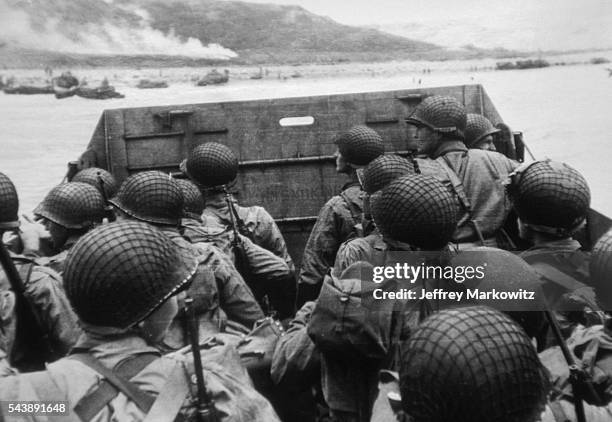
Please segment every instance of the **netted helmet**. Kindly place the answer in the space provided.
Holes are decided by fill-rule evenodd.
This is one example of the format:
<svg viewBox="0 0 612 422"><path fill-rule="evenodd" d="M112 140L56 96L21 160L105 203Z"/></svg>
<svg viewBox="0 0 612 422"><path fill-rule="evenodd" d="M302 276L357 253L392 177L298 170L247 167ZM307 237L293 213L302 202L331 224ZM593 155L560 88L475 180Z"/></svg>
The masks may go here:
<svg viewBox="0 0 612 422"><path fill-rule="evenodd" d="M361 125L356 125L349 130L340 134L334 141L338 147L340 153L348 163L361 166L366 165L374 159L384 153L384 142L378 133L369 127Z"/></svg>
<svg viewBox="0 0 612 422"><path fill-rule="evenodd" d="M546 325L546 318L543 312L547 307L542 288L542 282L539 273L522 258L509 251L488 247L475 247L466 249L451 259L450 265L456 268L481 268L482 276L467 278L462 282L465 288L472 291L487 292L499 291L518 292L522 290L535 293L531 300L522 300L514 298L480 298L476 299L476 304L489 306L505 313L521 326L530 337L536 337Z"/></svg>
<svg viewBox="0 0 612 422"><path fill-rule="evenodd" d="M185 262L179 255L174 244L163 232L145 223L134 221L121 221L100 226L81 237L68 254L63 275L65 291L75 311L82 321L93 325L126 328L143 320L158 308L170 297L187 286L196 270L197 262Z"/></svg>
<svg viewBox="0 0 612 422"><path fill-rule="evenodd" d="M197 219L200 219L205 207L205 204L203 196L199 188L192 182L186 179L174 179L181 189L184 199L184 214L189 217Z"/></svg>
<svg viewBox="0 0 612 422"><path fill-rule="evenodd" d="M418 174L400 177L392 182L382 190L371 196L370 200L373 219L385 239L389 239L410 244L412 246L423 249L438 250L449 242L456 227L459 214L458 206L453 196L443 184L433 178Z"/></svg>
<svg viewBox="0 0 612 422"><path fill-rule="evenodd" d="M562 237L569 236L582 225L589 209L591 196L587 182L580 173L565 163L550 161L537 161L518 168L511 176L512 182L508 189L521 221L535 230Z"/></svg>
<svg viewBox="0 0 612 422"><path fill-rule="evenodd" d="M605 306L609 311L612 303L612 229L603 235L596 243L592 251L590 263L590 276L593 286L600 295L605 296L606 300Z"/></svg>
<svg viewBox="0 0 612 422"><path fill-rule="evenodd" d="M184 200L180 186L169 175L159 171L146 171L129 176L121 185L116 196L109 202L122 211L132 217L150 223L177 226L182 218Z"/></svg>
<svg viewBox="0 0 612 422"><path fill-rule="evenodd" d="M89 184L101 191L102 187L100 183L101 178L104 190L103 195L104 193L106 198L111 198L116 194L118 186L116 181L112 174L102 168L91 167L79 171L71 180L73 182L80 182Z"/></svg>
<svg viewBox="0 0 612 422"><path fill-rule="evenodd" d="M236 178L238 170L238 160L230 148L220 143L209 142L197 146L192 151L185 162L181 165L181 169L186 173L188 177L201 186L207 188L228 184Z"/></svg>
<svg viewBox="0 0 612 422"><path fill-rule="evenodd" d="M455 98L446 96L432 96L426 98L418 105L410 116L406 120L408 123L425 126L434 131L448 136L452 136L463 140L466 124L466 111L464 105Z"/></svg>
<svg viewBox="0 0 612 422"><path fill-rule="evenodd" d="M548 388L546 373L530 340L519 326L506 316L490 308L477 306L444 310L426 319L406 342L402 344L402 359L400 371L400 387L403 411L415 422L491 422L530 422L539 420L540 413L544 410Z"/></svg>
<svg viewBox="0 0 612 422"><path fill-rule="evenodd" d="M19 226L18 210L19 206L19 202L17 192L15 186L8 176L0 172L0 229L11 229Z"/></svg>
<svg viewBox="0 0 612 422"><path fill-rule="evenodd" d="M371 194L383 188L397 178L410 174L415 174L413 162L409 160L396 155L381 155L373 160L363 169L362 186L366 193Z"/></svg>
<svg viewBox="0 0 612 422"><path fill-rule="evenodd" d="M481 140L489 135L500 132L500 129L494 127L490 121L485 117L479 114L469 113L467 116L467 121L465 131L465 143L468 148L476 147Z"/></svg>
<svg viewBox="0 0 612 422"><path fill-rule="evenodd" d="M53 188L36 208L33 213L68 229L87 229L102 221L105 216L105 204L101 194L96 188L88 184L79 182L71 182L61 184Z"/></svg>

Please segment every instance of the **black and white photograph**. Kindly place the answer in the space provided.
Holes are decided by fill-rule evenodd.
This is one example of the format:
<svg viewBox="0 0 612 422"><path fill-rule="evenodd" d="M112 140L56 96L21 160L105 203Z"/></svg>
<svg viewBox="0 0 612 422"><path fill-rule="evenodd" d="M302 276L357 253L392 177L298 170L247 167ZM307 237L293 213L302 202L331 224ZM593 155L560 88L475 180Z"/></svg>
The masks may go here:
<svg viewBox="0 0 612 422"><path fill-rule="evenodd" d="M608 0L73 0L0 0L0 421L87 422L612 422L612 118L612 3Z"/></svg>

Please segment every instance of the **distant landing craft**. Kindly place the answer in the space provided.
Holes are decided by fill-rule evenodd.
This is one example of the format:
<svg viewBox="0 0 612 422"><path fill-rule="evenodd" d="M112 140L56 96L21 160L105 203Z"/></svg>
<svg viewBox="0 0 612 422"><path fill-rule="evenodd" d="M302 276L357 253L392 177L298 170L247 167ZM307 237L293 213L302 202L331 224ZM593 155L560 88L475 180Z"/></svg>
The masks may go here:
<svg viewBox="0 0 612 422"><path fill-rule="evenodd" d="M606 68L606 69L609 73L608 77L612 77L612 68Z"/></svg>

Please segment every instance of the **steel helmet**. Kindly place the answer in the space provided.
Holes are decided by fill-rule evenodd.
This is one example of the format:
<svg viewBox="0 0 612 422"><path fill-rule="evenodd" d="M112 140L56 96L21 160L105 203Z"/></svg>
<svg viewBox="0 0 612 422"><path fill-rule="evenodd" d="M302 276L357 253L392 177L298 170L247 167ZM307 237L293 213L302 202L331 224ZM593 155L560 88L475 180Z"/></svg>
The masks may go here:
<svg viewBox="0 0 612 422"><path fill-rule="evenodd" d="M468 148L476 147L482 139L489 135L500 132L500 129L494 127L488 119L480 114L468 113L467 116L467 121L465 131L465 143Z"/></svg>
<svg viewBox="0 0 612 422"><path fill-rule="evenodd" d="M409 160L396 155L381 155L373 160L363 169L362 184L363 189L366 193L371 194L383 188L396 179L402 176L415 173L413 162Z"/></svg>
<svg viewBox="0 0 612 422"><path fill-rule="evenodd" d="M116 181L112 174L102 168L90 167L79 171L71 180L73 182L80 182L89 184L95 187L99 190L101 190L100 179L102 180L104 190L105 198L111 198L116 194L118 186Z"/></svg>
<svg viewBox="0 0 612 422"><path fill-rule="evenodd" d="M422 249L438 250L446 245L450 240L458 222L459 211L458 206L454 198L447 188L440 182L430 177L418 174L398 178L370 198L372 216L377 226L385 238L406 243Z"/></svg>
<svg viewBox="0 0 612 422"><path fill-rule="evenodd" d="M184 199L184 211L185 215L196 219L200 219L205 207L205 204L203 196L200 190L192 181L185 179L175 179L176 183L180 186Z"/></svg>
<svg viewBox="0 0 612 422"><path fill-rule="evenodd" d="M434 131L446 135L450 135L464 140L464 133L466 126L467 115L464 105L455 98L446 96L432 96L426 98L418 105L410 116L406 120L408 123L425 126Z"/></svg>
<svg viewBox="0 0 612 422"><path fill-rule="evenodd" d="M174 243L161 231L145 223L134 221L120 221L100 226L81 237L68 253L63 274L65 292L75 311L81 320L92 325L127 328L143 320L156 310L169 298L188 285L197 268L197 261L186 262L179 256Z"/></svg>
<svg viewBox="0 0 612 422"><path fill-rule="evenodd" d="M348 163L361 166L366 165L374 159L384 153L384 142L378 133L369 127L361 125L356 125L349 130L340 134L334 141L338 147L340 153Z"/></svg>
<svg viewBox="0 0 612 422"><path fill-rule="evenodd" d="M33 213L68 229L84 229L89 228L96 224L101 223L105 215L105 205L102 196L98 190L89 184L78 182L71 182L61 184L53 188L36 208Z"/></svg>
<svg viewBox="0 0 612 422"><path fill-rule="evenodd" d="M0 229L11 229L19 226L18 210L19 206L19 202L17 192L15 186L8 176L0 172Z"/></svg>
<svg viewBox="0 0 612 422"><path fill-rule="evenodd" d="M464 422L536 422L545 406L549 385L545 371L530 340L516 323L498 311L485 307L478 306L443 310L427 318L401 347L400 387L403 411L415 422L444 422L449 421Z"/></svg>
<svg viewBox="0 0 612 422"><path fill-rule="evenodd" d="M220 143L209 142L197 146L191 152L186 160L182 163L181 168L187 175L191 179L200 186L207 188L228 184L236 178L238 170L238 160L230 148Z"/></svg>
<svg viewBox="0 0 612 422"><path fill-rule="evenodd" d="M509 251L488 247L474 247L464 250L452 258L450 265L457 268L470 268L482 267L483 277L467 279L463 282L466 289L477 290L481 292L491 292L495 289L499 291L520 292L521 289L534 293L533 300L507 299L496 298L492 299L478 299L477 304L486 305L508 314L512 318L520 325L530 337L535 337L546 324L545 315L543 311L548 309L542 289L543 283L538 272L522 258Z"/></svg>
<svg viewBox="0 0 612 422"><path fill-rule="evenodd" d="M590 264L590 280L601 299L605 298L605 304L606 310L612 310L612 231L611 229L599 238L592 250Z"/></svg>
<svg viewBox="0 0 612 422"><path fill-rule="evenodd" d="M129 176L121 185L116 196L109 202L125 213L134 218L151 223L177 226L182 218L184 201L180 186L168 175L159 171L146 171Z"/></svg>
<svg viewBox="0 0 612 422"><path fill-rule="evenodd" d="M591 196L587 182L581 174L567 164L548 160L530 163L520 167L511 174L511 183L509 191L518 215L523 223L535 230L562 237L569 236L583 224L589 209Z"/></svg>

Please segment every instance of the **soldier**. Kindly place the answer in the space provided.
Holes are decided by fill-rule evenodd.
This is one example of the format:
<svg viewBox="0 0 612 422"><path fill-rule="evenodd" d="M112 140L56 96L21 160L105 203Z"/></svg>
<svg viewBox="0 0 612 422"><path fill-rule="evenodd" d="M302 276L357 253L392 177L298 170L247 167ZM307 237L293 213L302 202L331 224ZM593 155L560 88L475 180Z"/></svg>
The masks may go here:
<svg viewBox="0 0 612 422"><path fill-rule="evenodd" d="M341 244L355 234L355 226L361 222L363 210L363 194L357 176L357 169L365 166L373 160L384 153L384 143L379 134L367 127L358 125L339 135L335 140L337 147L336 156L336 172L349 175L350 180L342 189L342 193L331 198L322 208L305 247L298 282L298 308L307 301L314 300L318 295L326 272L333 267L337 252Z"/></svg>
<svg viewBox="0 0 612 422"><path fill-rule="evenodd" d="M109 202L117 209L118 219L140 220L155 226L166 234L184 260L198 260L197 272L189 291L196 302L196 309L199 313L204 336L208 330L213 334L224 330L226 316L235 323L234 328L241 330L250 329L256 321L265 316L255 300L252 293L229 259L213 246L205 243L194 245L183 238L179 232L179 226L183 212L183 194L177 183L167 175L158 171L149 171L133 174L122 183L116 196ZM177 319L170 330L168 336L164 341L165 346L176 349L187 344L180 323Z"/></svg>
<svg viewBox="0 0 612 422"><path fill-rule="evenodd" d="M348 268L352 263L363 260L368 260L371 256L373 250L383 251L387 248L378 229L372 224L371 219L370 200L371 196L382 189L394 180L400 177L411 174L415 174L414 166L413 162L409 160L396 155L382 155L370 162L362 171L361 181L362 187L365 192L364 199L364 220L368 219L371 220L363 225L371 224L373 227L372 232L364 237L360 237L348 240L340 246L334 265L334 271L336 275L340 275L344 269Z"/></svg>
<svg viewBox="0 0 612 422"><path fill-rule="evenodd" d="M176 183L180 186L185 200L184 205L184 216L181 222L184 237L192 243L207 242L212 244L232 259L233 263L242 274L240 265L248 266L243 277L253 292L261 305L265 305L264 295L268 298L269 304L278 314L279 318L284 319L292 316L295 299L295 282L291 281L293 274L284 260L271 252L255 244L247 237L235 232L231 228L219 226L210 227L203 224L201 217L204 210L204 201L201 193L197 186L189 180L183 179L176 179ZM242 255L237 257L240 252L244 252L244 257L247 262L241 262ZM241 250L237 251L238 246Z"/></svg>
<svg viewBox="0 0 612 422"><path fill-rule="evenodd" d="M468 150L465 144L466 112L464 106L453 97L431 96L422 101L407 119L407 123L416 126L417 152L426 158L416 160L421 173L437 178L451 189L464 210L453 239L461 248L476 245L497 246L502 227L511 209L503 184L509 173L519 164L496 152L473 149Z"/></svg>
<svg viewBox="0 0 612 422"><path fill-rule="evenodd" d="M100 191L104 198L108 199L113 197L116 193L118 188L118 185L113 175L104 169L94 167L90 167L79 171L70 181L73 182L80 182L90 184Z"/></svg>
<svg viewBox="0 0 612 422"><path fill-rule="evenodd" d="M323 343L351 336L353 344L364 345L370 342L369 333L388 333L391 329L384 324L392 325L389 309L376 309L364 315L365 309L370 309L364 298L369 294L355 286L365 289L371 284L363 280L364 274L372 273L372 266L394 267L396 263L419 265L424 258L431 264L442 262L448 258L448 243L456 227L459 211L452 195L438 180L422 175L408 175L395 180L371 198L372 216L386 244L386 249L380 253L373 253L366 262L357 262L348 267L340 276L328 275L324 283L333 283L337 289L357 295L363 306L356 319L364 322L349 332L337 333L335 337L325 335L328 325L333 330L337 323L339 329L351 329L353 325L328 321L324 316L326 305L336 303L340 304L348 300L335 297L324 297L324 293L334 291L325 285L317 302L308 329L313 341L321 351L323 393L333 418L340 421L369 421L373 402L376 394L378 370L386 364L386 356L361 356L361 350L346 350L345 344L339 344L337 353L328 353L329 345ZM374 343L390 351L392 344L382 335ZM334 318L342 319L343 306L328 310ZM368 315L381 315L381 321L369 322ZM376 301L372 306L386 306L390 301ZM377 286L383 289L392 285L391 281ZM427 251L420 255L419 250ZM323 331L323 336L316 334Z"/></svg>
<svg viewBox="0 0 612 422"><path fill-rule="evenodd" d="M53 246L59 253L51 257L39 259L39 262L62 274L66 257L69 250L80 237L96 225L101 223L105 214L103 197L96 188L88 184L79 182L69 182L57 186L50 191L34 211L35 216L42 219L42 223L51 235Z"/></svg>
<svg viewBox="0 0 612 422"><path fill-rule="evenodd" d="M3 400L62 403L69 408L62 413L71 420L124 421L142 421L148 413L149 420L172 421L179 412L185 421L196 417L199 393L192 389L192 377L196 378L193 357L182 353L161 357L159 351L151 345L161 338L178 312L177 296L188 287L199 265L196 260L184 261L170 240L160 231L143 222L125 221L104 225L86 234L75 244L67 259L64 279L67 294L84 327L84 332L70 356L48 365L45 371L0 378L0 396ZM204 348L202 361L208 394L213 400L210 408L216 411L219 420L236 420L279 421L268 402L252 388L246 372L237 359L235 350L227 348L214 353ZM48 420L45 416L30 416L34 420ZM7 401L2 401L5 413Z"/></svg>
<svg viewBox="0 0 612 422"><path fill-rule="evenodd" d="M519 236L534 245L521 253L521 257L534 267L545 281L544 288L547 298L553 310L566 311L558 315L561 324L568 335L577 322L586 325L602 323L600 316L592 311L599 310L593 289L588 286L588 268L589 254L583 251L579 242L573 239L573 234L584 226L590 203L590 192L586 181L580 173L566 164L552 161L539 161L520 166L511 176L511 184L508 188L519 219ZM588 313L582 312L588 309Z"/></svg>
<svg viewBox="0 0 612 422"><path fill-rule="evenodd" d="M529 339L518 325L501 313L485 307L469 307L442 311L426 319L402 346L400 374L401 408L408 420L416 422L432 421L481 422L489 421L510 422L537 422L545 406L549 385L545 371Z"/></svg>
<svg viewBox="0 0 612 422"><path fill-rule="evenodd" d="M21 371L41 369L45 363L56 359L67 353L80 333L77 319L65 295L60 275L49 269L35 264L33 260L20 255L11 254L10 257L24 285L19 285L18 280L10 279L5 271L0 271L0 307L2 311L0 321L0 348L6 353L9 363ZM0 173L0 235L6 230L18 227L18 197L14 185L6 175Z"/></svg>
<svg viewBox="0 0 612 422"><path fill-rule="evenodd" d="M206 206L202 215L204 225L210 227L218 226L229 227L236 226L242 234L249 238L257 245L284 259L293 273L294 266L281 233L273 218L264 208L259 206L241 207L231 194L229 198L233 213L231 215L226 190L235 179L238 171L238 161L232 150L222 144L210 142L195 147L187 159L181 163L181 169L202 191Z"/></svg>
<svg viewBox="0 0 612 422"><path fill-rule="evenodd" d="M593 248L589 267L590 273L590 283L595 289L598 301L606 312L612 312L612 229L601 236Z"/></svg>
<svg viewBox="0 0 612 422"><path fill-rule="evenodd" d="M500 132L499 128L494 127L488 119L480 114L468 113L467 118L465 132L465 145L470 149L479 149L493 151L497 151L493 141L493 135Z"/></svg>

